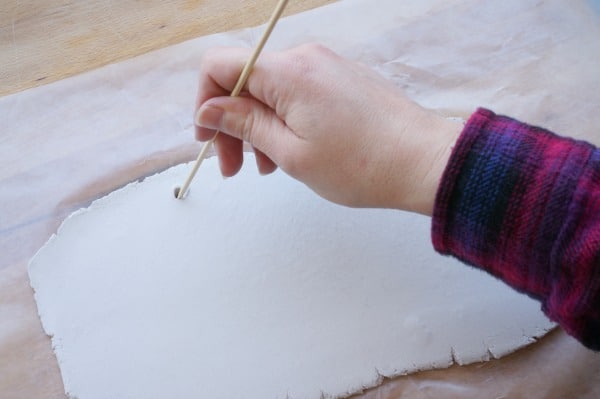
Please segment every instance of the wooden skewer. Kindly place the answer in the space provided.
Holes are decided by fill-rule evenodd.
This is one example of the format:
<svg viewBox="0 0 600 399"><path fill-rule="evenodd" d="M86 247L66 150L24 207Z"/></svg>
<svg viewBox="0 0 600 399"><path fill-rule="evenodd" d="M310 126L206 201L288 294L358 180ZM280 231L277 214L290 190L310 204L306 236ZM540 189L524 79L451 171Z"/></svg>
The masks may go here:
<svg viewBox="0 0 600 399"><path fill-rule="evenodd" d="M279 0L279 1L274 11L260 40L244 67L239 77L235 86L230 95L232 97L237 97L240 93L245 84L258 57L265 45L278 20L281 16L289 0ZM206 142L202 148L188 177L180 189L175 189L177 199L182 199L187 191L195 175L203 161L209 148L214 142L220 132L216 131L215 135L210 140Z"/></svg>

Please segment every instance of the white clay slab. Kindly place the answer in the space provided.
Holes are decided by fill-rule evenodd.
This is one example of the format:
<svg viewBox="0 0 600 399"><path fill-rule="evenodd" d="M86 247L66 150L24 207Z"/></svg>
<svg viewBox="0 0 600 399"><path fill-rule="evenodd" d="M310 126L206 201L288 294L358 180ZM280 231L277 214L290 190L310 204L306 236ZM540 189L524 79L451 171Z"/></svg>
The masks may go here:
<svg viewBox="0 0 600 399"><path fill-rule="evenodd" d="M535 302L481 272L434 253L430 243L429 218L392 210L350 209L329 203L281 172L260 178L250 155L240 175L223 181L215 159L208 159L200 170L185 201L174 200L173 190L189 172L190 165L181 165L114 192L70 216L30 263L29 272L43 326L52 339L67 393L79 399L110 398L166 398L257 399L342 397L378 383L382 376L393 376L423 369L448 367L454 361L464 364L504 355L529 343L553 327Z"/></svg>

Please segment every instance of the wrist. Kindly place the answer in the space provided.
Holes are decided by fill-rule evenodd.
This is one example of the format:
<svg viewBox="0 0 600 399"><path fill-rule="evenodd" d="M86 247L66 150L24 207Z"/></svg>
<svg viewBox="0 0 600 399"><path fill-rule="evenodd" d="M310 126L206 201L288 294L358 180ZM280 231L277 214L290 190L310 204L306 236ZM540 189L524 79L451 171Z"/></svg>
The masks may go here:
<svg viewBox="0 0 600 399"><path fill-rule="evenodd" d="M421 135L418 146L415 150L413 161L414 175L407 188L406 194L399 204L398 208L430 216L432 215L437 192L441 179L452 154L453 149L462 131L464 123L460 121L437 117L433 118L428 117L428 121L422 125L417 134Z"/></svg>

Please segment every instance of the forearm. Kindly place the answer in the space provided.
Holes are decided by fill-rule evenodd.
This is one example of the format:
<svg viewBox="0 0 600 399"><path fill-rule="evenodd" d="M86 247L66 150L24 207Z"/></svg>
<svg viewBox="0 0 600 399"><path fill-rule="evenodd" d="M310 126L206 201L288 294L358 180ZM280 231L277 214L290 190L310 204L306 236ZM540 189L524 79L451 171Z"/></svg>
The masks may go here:
<svg viewBox="0 0 600 399"><path fill-rule="evenodd" d="M484 110L478 110L470 119L458 141L442 178L435 205L432 226L433 245L440 253L452 255L469 264L479 267L500 278L515 288L541 301L544 310L550 318L558 322L569 332L591 348L600 349L600 150L589 144L559 137L551 133Z"/></svg>

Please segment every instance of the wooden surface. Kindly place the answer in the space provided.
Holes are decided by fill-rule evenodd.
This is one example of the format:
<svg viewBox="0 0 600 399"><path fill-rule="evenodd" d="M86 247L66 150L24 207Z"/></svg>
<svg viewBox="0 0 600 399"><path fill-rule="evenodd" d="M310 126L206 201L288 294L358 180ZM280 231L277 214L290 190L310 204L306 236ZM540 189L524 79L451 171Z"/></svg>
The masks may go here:
<svg viewBox="0 0 600 399"><path fill-rule="evenodd" d="M102 0L73 1L57 0L26 0L22 1L2 1L0 7L0 96L50 82L192 38L218 32L258 25L266 22L276 4L276 0L147 0L143 1L125 0L120 1ZM295 13L333 2L333 0L290 1L284 15Z"/></svg>

